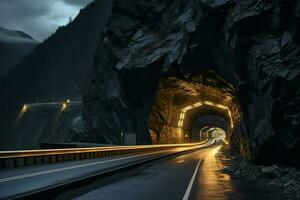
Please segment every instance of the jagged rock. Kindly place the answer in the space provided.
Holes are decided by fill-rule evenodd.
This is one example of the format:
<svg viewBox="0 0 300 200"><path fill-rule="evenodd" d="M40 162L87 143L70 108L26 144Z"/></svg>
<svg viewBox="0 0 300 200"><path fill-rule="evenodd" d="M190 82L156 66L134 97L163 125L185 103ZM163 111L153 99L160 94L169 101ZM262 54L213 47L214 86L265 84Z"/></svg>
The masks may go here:
<svg viewBox="0 0 300 200"><path fill-rule="evenodd" d="M84 97L86 106L85 115L89 124L97 117L97 124L96 133L117 142L121 130L138 133L138 141L142 143L151 142L150 138L147 123L152 106L155 100L156 92L162 77L173 75L188 80L193 84L197 82L189 74L196 75L204 71L211 70L238 89L241 109L243 113L243 121L236 126L231 138L231 146L247 158L252 158L258 163L272 164L278 162L294 165L299 165L295 159L300 147L299 125L300 115L300 83L299 26L299 1L280 1L246 0L238 1L220 0L212 1L202 0L198 1L186 0L161 1L153 0L125 0L115 2L113 6L113 14L96 52L94 69L88 79ZM151 131L163 130L169 111L162 109L170 103L164 95L151 116L161 122ZM173 132L174 128L166 127L165 130Z"/></svg>
<svg viewBox="0 0 300 200"><path fill-rule="evenodd" d="M274 178L279 176L280 174L278 170L277 166L273 165L275 166L263 167L261 171L262 171L263 175L270 178Z"/></svg>
<svg viewBox="0 0 300 200"><path fill-rule="evenodd" d="M300 174L299 169L292 168L288 167L274 165L270 166L254 165L250 163L246 162L239 156L236 160L231 160L229 167L224 168L224 172L229 174L233 178L237 179L241 179L253 182L271 199L285 200L286 199L299 200L300 182ZM222 152L229 151L223 148L221 150Z"/></svg>
<svg viewBox="0 0 300 200"><path fill-rule="evenodd" d="M291 185L291 184L295 181L291 180L289 181L282 186L287 187Z"/></svg>
<svg viewBox="0 0 300 200"><path fill-rule="evenodd" d="M71 123L71 130L75 132L77 134L86 134L88 131L88 127L86 123L81 116L77 116L79 117L74 118Z"/></svg>

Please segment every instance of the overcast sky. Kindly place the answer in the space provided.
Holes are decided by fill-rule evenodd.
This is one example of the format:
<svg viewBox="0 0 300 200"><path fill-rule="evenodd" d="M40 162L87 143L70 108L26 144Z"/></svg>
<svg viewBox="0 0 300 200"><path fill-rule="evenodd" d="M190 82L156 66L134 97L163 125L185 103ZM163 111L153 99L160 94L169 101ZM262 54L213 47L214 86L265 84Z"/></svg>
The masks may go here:
<svg viewBox="0 0 300 200"><path fill-rule="evenodd" d="M4 27L9 29L20 30L27 33L33 37L37 40L42 41L54 32L59 26L67 24L69 20L69 17L75 18L78 13L79 13L80 9L84 7L93 0L0 0L0 25Z"/></svg>

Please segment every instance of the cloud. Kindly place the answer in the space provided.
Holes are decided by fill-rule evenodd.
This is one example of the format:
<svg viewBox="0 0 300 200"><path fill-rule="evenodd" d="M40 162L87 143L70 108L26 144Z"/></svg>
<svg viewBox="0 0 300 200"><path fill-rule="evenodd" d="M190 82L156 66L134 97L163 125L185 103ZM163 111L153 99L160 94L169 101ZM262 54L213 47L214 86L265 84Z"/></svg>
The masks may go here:
<svg viewBox="0 0 300 200"><path fill-rule="evenodd" d="M93 0L0 0L0 25L5 27L9 29L18 30L24 31L36 39L42 41L54 32L59 26L64 25L68 23L70 17L75 18L79 11L79 10L92 1Z"/></svg>

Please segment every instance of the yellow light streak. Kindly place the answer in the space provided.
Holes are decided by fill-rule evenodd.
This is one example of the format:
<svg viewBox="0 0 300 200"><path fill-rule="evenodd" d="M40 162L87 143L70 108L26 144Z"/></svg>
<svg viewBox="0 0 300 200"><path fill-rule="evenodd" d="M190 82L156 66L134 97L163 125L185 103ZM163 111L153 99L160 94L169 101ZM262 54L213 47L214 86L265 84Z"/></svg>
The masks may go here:
<svg viewBox="0 0 300 200"><path fill-rule="evenodd" d="M229 109L227 108L228 113L230 120L231 125L230 123L231 127L232 129L233 127L233 122L231 113Z"/></svg>
<svg viewBox="0 0 300 200"><path fill-rule="evenodd" d="M181 127L182 127L183 123L183 120L180 120L178 126Z"/></svg>
<svg viewBox="0 0 300 200"><path fill-rule="evenodd" d="M192 106L197 107L198 107L202 105L202 102L197 102L199 103L196 103Z"/></svg>
<svg viewBox="0 0 300 200"><path fill-rule="evenodd" d="M180 116L180 120L183 120L184 118L184 113L181 113Z"/></svg>
<svg viewBox="0 0 300 200"><path fill-rule="evenodd" d="M229 145L229 142L224 139L223 138L223 142L227 145Z"/></svg>
<svg viewBox="0 0 300 200"><path fill-rule="evenodd" d="M24 104L22 108L21 113L24 113L29 111L29 106L26 104Z"/></svg>
<svg viewBox="0 0 300 200"><path fill-rule="evenodd" d="M215 104L216 107L223 109L227 109L229 108L225 106L220 104Z"/></svg>
<svg viewBox="0 0 300 200"><path fill-rule="evenodd" d="M61 112L65 111L66 110L68 106L67 107L67 103L63 103L62 105Z"/></svg>
<svg viewBox="0 0 300 200"><path fill-rule="evenodd" d="M192 106L185 107L187 108L185 109L189 110L193 108Z"/></svg>
<svg viewBox="0 0 300 200"><path fill-rule="evenodd" d="M185 116L185 112L197 107L204 105L208 105L212 106L225 110L227 110L229 118L230 118L230 127L233 128L233 122L232 115L230 110L227 106L220 104L216 104L210 101L206 101L202 102L199 102L195 103L192 105L186 107L182 109L179 119L178 124L178 126L180 129L181 130Z"/></svg>
<svg viewBox="0 0 300 200"><path fill-rule="evenodd" d="M204 104L207 105L212 105L213 107L214 103L209 101L204 101Z"/></svg>

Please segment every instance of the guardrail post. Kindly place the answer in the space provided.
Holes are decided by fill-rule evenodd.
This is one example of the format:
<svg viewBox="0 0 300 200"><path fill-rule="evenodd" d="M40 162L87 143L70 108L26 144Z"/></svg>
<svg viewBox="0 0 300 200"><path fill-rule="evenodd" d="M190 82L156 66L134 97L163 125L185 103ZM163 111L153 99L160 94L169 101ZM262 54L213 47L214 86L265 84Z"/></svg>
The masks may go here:
<svg viewBox="0 0 300 200"><path fill-rule="evenodd" d="M42 158L42 162L45 164L49 163L49 156L43 156Z"/></svg>
<svg viewBox="0 0 300 200"><path fill-rule="evenodd" d="M63 161L68 161L69 159L69 154L64 154L63 157Z"/></svg>
<svg viewBox="0 0 300 200"><path fill-rule="evenodd" d="M74 154L70 154L69 156L69 160L72 161L74 160Z"/></svg>
<svg viewBox="0 0 300 200"><path fill-rule="evenodd" d="M32 157L27 157L26 160L26 165L33 165L34 163L34 158Z"/></svg>
<svg viewBox="0 0 300 200"><path fill-rule="evenodd" d="M14 161L14 159L5 159L4 163L4 167L7 168L13 168L15 166Z"/></svg>
<svg viewBox="0 0 300 200"><path fill-rule="evenodd" d="M16 167L23 167L25 164L25 159L23 158L17 158L16 161Z"/></svg>
<svg viewBox="0 0 300 200"><path fill-rule="evenodd" d="M41 156L37 156L36 158L35 156L35 164L41 164L42 163L42 159Z"/></svg>
<svg viewBox="0 0 300 200"><path fill-rule="evenodd" d="M56 155L51 155L50 158L50 163L55 163L57 159L56 160Z"/></svg>

